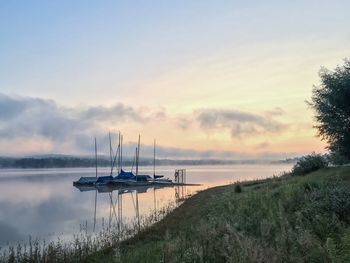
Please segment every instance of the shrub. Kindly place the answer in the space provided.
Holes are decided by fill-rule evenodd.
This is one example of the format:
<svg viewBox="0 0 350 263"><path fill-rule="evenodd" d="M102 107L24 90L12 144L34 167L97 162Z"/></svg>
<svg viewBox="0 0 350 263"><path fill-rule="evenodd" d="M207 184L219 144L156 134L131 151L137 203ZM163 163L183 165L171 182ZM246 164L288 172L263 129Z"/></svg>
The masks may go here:
<svg viewBox="0 0 350 263"><path fill-rule="evenodd" d="M235 193L241 193L242 191L242 186L240 184L236 184L234 190Z"/></svg>
<svg viewBox="0 0 350 263"><path fill-rule="evenodd" d="M292 175L300 176L317 170L328 166L328 163L326 159L321 154L317 154L313 153L312 154L304 156L297 161L299 162L296 163L292 169Z"/></svg>

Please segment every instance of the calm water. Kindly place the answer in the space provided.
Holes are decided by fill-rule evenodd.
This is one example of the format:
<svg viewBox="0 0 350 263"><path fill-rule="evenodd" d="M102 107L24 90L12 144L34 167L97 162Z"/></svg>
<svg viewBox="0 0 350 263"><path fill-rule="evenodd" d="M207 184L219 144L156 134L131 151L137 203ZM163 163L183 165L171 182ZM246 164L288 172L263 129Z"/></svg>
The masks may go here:
<svg viewBox="0 0 350 263"><path fill-rule="evenodd" d="M187 169L187 183L200 183L202 186L171 187L163 188L142 188L127 191L117 190L108 193L102 188L97 190L89 188L78 189L72 186L72 182L83 176L94 176L95 168L43 169L0 169L0 246L21 241L27 241L29 236L45 239L46 241L55 240L59 237L62 239L71 238L76 234L83 232L91 233L99 230L103 227L115 225L119 222L128 223L135 219L135 215L146 216L161 208L186 196L206 188L244 180L266 178L290 170L291 165L235 165L231 166L195 166L179 167ZM157 174L163 174L173 180L175 167L157 167ZM152 167L140 167L141 173L153 174ZM109 169L100 168L99 175L108 174Z"/></svg>

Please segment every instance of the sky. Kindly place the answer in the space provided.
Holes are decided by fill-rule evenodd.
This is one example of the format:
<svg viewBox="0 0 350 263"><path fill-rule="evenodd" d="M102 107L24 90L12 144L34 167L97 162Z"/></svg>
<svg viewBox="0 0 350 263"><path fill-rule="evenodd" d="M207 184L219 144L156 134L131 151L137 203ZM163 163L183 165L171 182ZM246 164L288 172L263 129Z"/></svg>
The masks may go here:
<svg viewBox="0 0 350 263"><path fill-rule="evenodd" d="M170 158L219 158L236 159L269 158L275 159L291 157L313 152L324 152L326 144L316 136L312 111L305 102L311 98L313 85L319 85L318 71L323 67L333 69L350 55L349 1L233 1L7 1L0 1L0 155L19 156L37 154L93 154L93 138L97 137L99 152L108 154L108 133L110 131L115 145L118 131L123 132L125 149L131 156L140 133L144 155L151 154L153 141L156 137L159 157Z"/></svg>

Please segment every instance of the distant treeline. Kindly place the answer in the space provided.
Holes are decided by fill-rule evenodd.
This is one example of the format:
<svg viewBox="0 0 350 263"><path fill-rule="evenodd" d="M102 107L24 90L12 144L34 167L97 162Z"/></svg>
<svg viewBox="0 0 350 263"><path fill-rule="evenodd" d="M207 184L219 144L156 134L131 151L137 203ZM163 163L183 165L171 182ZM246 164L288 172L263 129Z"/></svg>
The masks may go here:
<svg viewBox="0 0 350 263"><path fill-rule="evenodd" d="M55 156L53 157L0 157L0 168L53 168L86 167L94 167L96 162L94 158L85 157ZM155 160L157 165L219 165L242 164L276 163L294 163L298 160L295 158L293 159L289 159L278 161L245 160L230 160L210 159L188 160L159 159ZM99 167L110 167L111 165L110 159L104 157L102 158L98 158L97 163ZM147 158L143 159L140 159L140 166L146 166L153 165L153 158ZM135 165L133 159L125 159L123 162L123 166L130 166Z"/></svg>
<svg viewBox="0 0 350 263"><path fill-rule="evenodd" d="M30 157L24 158L8 158L0 158L0 167L3 168L53 168L76 167L91 167L95 166L95 159L91 158L79 158L75 157L65 158L52 157L34 158ZM109 160L103 159L98 159L98 166L106 166L110 165Z"/></svg>

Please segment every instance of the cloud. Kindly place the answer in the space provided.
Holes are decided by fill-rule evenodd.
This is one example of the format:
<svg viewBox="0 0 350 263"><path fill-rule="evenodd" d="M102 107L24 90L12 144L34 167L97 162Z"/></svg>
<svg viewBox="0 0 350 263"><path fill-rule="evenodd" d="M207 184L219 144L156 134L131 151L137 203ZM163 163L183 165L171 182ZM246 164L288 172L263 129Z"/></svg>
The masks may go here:
<svg viewBox="0 0 350 263"><path fill-rule="evenodd" d="M265 111L265 115L269 117L281 116L285 114L286 113L283 109L279 107L276 107L271 110L269 110Z"/></svg>
<svg viewBox="0 0 350 263"><path fill-rule="evenodd" d="M199 123L201 128L208 130L214 129L218 129L225 130L229 129L232 137L247 137L260 134L272 133L276 133L281 131L285 129L286 125L279 122L268 115L260 115L248 112L236 110L212 109L203 109L197 113L197 120Z"/></svg>
<svg viewBox="0 0 350 263"><path fill-rule="evenodd" d="M69 132L73 129L76 129L79 125L73 117L69 114L67 110L58 107L54 101L34 98L26 98L22 97L12 98L1 94L0 107L1 116L0 119L0 137L9 139L17 137L37 136L41 136L53 139L64 139Z"/></svg>
<svg viewBox="0 0 350 263"><path fill-rule="evenodd" d="M94 121L110 120L112 119L121 121L124 120L129 119L134 121L141 122L145 121L147 118L139 112L133 108L129 106L125 106L124 104L120 103L117 104L111 107L102 107L104 106L91 107L80 113L80 115L81 119L90 120L88 121L96 120Z"/></svg>
<svg viewBox="0 0 350 263"><path fill-rule="evenodd" d="M14 99L2 94L0 94L0 112L1 112L0 116L0 120L6 120L10 119L20 113L24 109L26 105Z"/></svg>
<svg viewBox="0 0 350 263"><path fill-rule="evenodd" d="M266 140L265 142L259 143L258 146L257 144L255 148L258 149L263 149L268 147L269 145L270 147L270 142L269 144Z"/></svg>
<svg viewBox="0 0 350 263"><path fill-rule="evenodd" d="M88 150L87 139L91 140L91 134L99 136L106 133L105 129L102 133L99 123L103 122L120 123L124 121L128 121L144 123L152 118L153 114L160 118L161 114L158 112L154 113L146 110L136 109L132 107L119 103L110 107L101 106L89 107L84 109L63 107L58 105L53 100L42 99L27 97L10 97L0 93L0 137L2 141L15 140L20 138L24 138L28 141L33 138L40 140L48 140L59 146L66 145L70 145L76 147L80 150ZM105 144L107 144L106 134L104 135ZM88 151L91 151L91 146Z"/></svg>
<svg viewBox="0 0 350 263"><path fill-rule="evenodd" d="M187 117L189 116L181 116L174 119L174 121L176 126L183 130L186 130L190 128L194 121L193 118L193 116Z"/></svg>

